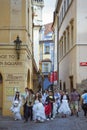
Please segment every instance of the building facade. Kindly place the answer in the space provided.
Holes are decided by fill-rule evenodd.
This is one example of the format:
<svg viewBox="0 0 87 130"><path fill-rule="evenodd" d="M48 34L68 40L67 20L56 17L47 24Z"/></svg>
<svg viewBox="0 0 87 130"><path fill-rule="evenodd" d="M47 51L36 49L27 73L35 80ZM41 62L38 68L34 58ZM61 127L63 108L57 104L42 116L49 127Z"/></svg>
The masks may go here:
<svg viewBox="0 0 87 130"><path fill-rule="evenodd" d="M20 93L24 93L24 91L25 87L32 88L33 88L33 80L32 75L33 71L32 58L32 36L33 38L32 31L32 5L31 0L0 0L0 42L0 113L3 115L9 115L11 114L9 110L9 109L11 105L12 99L15 93L15 91L20 91Z"/></svg>
<svg viewBox="0 0 87 130"><path fill-rule="evenodd" d="M87 46L87 28L86 30L87 24L87 14L86 16L87 10L87 6L86 8L87 1L85 0L84 1L80 0L58 0L57 3L57 5L55 11L56 16L57 14L58 20L58 39L59 57L59 83L60 81L59 85L60 89L70 91L68 92L72 91L73 88L75 88L79 91L82 92L82 90L87 88L87 71L86 73L87 67L87 52L86 54Z"/></svg>
<svg viewBox="0 0 87 130"><path fill-rule="evenodd" d="M39 61L40 69L44 77L43 84L43 89L47 89L49 85L54 83L52 74L54 73L54 43L53 39L52 35L53 37L52 23L47 23L49 24L45 24L44 27L43 25L40 31L40 35L39 50L39 58L40 56Z"/></svg>
<svg viewBox="0 0 87 130"><path fill-rule="evenodd" d="M40 28L42 25L42 12L44 5L44 0L32 0L33 6L33 49L34 57L38 70L39 68L39 32Z"/></svg>
<svg viewBox="0 0 87 130"><path fill-rule="evenodd" d="M53 30L53 35L54 45L55 43L54 48L54 66L55 78L54 85L56 85L56 86L59 90L59 54L58 41L58 17L57 13L54 12L53 21L52 28L53 26L54 32Z"/></svg>

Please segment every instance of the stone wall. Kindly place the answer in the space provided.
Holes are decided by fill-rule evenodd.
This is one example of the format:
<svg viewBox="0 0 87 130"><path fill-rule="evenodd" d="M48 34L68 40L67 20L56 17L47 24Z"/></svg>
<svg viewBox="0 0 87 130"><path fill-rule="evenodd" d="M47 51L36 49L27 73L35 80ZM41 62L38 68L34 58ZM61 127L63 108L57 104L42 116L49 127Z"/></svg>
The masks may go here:
<svg viewBox="0 0 87 130"><path fill-rule="evenodd" d="M78 92L82 93L84 89L87 89L87 79L84 80L83 79L81 83L77 83L76 86L76 87L78 91Z"/></svg>

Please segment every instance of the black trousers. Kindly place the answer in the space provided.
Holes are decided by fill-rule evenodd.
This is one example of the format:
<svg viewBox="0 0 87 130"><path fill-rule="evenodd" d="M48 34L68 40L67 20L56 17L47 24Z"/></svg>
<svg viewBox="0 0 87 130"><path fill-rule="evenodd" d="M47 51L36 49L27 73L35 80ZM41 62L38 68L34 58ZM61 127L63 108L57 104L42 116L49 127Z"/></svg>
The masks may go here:
<svg viewBox="0 0 87 130"><path fill-rule="evenodd" d="M33 109L32 111L33 106L29 106L29 115L31 122L33 119Z"/></svg>
<svg viewBox="0 0 87 130"><path fill-rule="evenodd" d="M24 105L24 112L23 110L24 114L24 118L27 122L28 121L29 115L29 108L25 103Z"/></svg>
<svg viewBox="0 0 87 130"><path fill-rule="evenodd" d="M24 108L24 118L27 122L29 117L32 122L33 118L33 113L32 106L29 106L25 105Z"/></svg>
<svg viewBox="0 0 87 130"><path fill-rule="evenodd" d="M87 114L87 103L83 104L82 103L82 108L84 112L84 116L86 116Z"/></svg>
<svg viewBox="0 0 87 130"><path fill-rule="evenodd" d="M51 103L51 118L53 118L53 103Z"/></svg>

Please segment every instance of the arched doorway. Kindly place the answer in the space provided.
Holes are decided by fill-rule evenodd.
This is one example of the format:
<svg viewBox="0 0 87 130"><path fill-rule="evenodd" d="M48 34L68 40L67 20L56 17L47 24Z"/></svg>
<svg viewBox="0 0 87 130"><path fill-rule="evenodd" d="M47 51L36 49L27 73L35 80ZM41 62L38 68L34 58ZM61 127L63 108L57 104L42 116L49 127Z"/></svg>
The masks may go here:
<svg viewBox="0 0 87 130"><path fill-rule="evenodd" d="M30 88L30 71L28 69L27 80L27 87Z"/></svg>
<svg viewBox="0 0 87 130"><path fill-rule="evenodd" d="M0 74L0 116L2 114L2 110L3 98L3 79L1 73Z"/></svg>

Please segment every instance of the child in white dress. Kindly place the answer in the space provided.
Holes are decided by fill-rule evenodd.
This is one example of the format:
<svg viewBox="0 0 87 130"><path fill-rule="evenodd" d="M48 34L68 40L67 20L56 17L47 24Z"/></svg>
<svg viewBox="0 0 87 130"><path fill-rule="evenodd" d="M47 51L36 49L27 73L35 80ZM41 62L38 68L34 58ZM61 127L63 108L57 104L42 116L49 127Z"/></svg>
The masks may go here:
<svg viewBox="0 0 87 130"><path fill-rule="evenodd" d="M58 110L59 114L62 114L62 117L66 117L66 115L70 115L71 113L71 112L67 98L66 94L64 94L63 97L61 104Z"/></svg>

